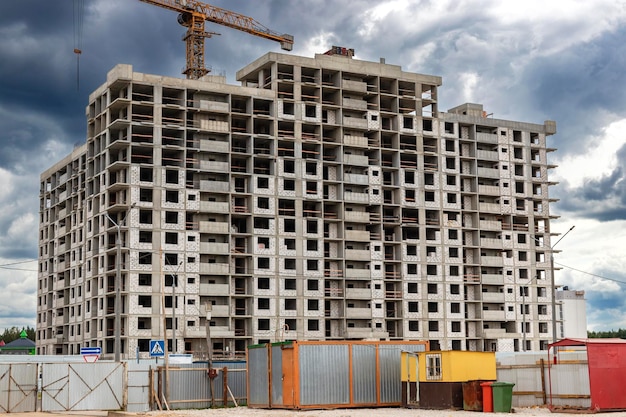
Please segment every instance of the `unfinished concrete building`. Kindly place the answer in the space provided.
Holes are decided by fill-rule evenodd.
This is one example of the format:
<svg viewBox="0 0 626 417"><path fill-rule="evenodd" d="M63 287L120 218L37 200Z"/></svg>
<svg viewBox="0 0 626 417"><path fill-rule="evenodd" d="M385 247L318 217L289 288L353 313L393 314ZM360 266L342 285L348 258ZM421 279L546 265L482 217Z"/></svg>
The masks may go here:
<svg viewBox="0 0 626 417"><path fill-rule="evenodd" d="M119 344L121 358L148 357L150 340L167 339L170 351L206 358L208 334L215 355L242 355L248 345L285 340L378 339L430 340L432 349L507 351L540 349L552 340L550 241L549 187L546 136L556 133L555 123L535 124L493 119L478 104L466 104L441 113L437 105L441 77L405 72L397 65L357 60L340 50L310 58L270 52L236 73L241 85L230 85L218 75L189 80L137 73L128 65L119 65L109 72L106 82L89 96L87 143L41 174L37 346L39 354L77 354L83 346L98 346L111 358Z"/></svg>

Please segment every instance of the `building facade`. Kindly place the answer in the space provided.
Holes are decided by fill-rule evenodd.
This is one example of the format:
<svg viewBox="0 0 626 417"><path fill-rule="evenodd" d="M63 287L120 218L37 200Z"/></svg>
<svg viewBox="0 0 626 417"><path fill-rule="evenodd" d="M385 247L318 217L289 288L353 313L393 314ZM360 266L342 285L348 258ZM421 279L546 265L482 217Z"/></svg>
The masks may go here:
<svg viewBox="0 0 626 417"><path fill-rule="evenodd" d="M321 54L311 58L268 53L236 73L241 85L228 85L223 77L208 76L201 80L188 80L137 73L129 65L119 65L109 72L106 82L89 96L87 142L41 175L37 344L38 354L77 354L82 346L101 346L105 355L120 353L123 358L148 357L150 340L167 339L170 351L206 357L209 343L215 355L240 355L249 344L286 340L379 339L430 340L432 350L521 351L522 333L529 349L544 349L551 340L551 298L549 185L546 137L556 132L555 122L535 124L493 119L477 104L465 104L442 113L437 106L441 77L406 72L396 65L355 60L349 56Z"/></svg>
<svg viewBox="0 0 626 417"><path fill-rule="evenodd" d="M567 287L562 287L564 289L556 291L556 298L559 302L560 310L559 308L560 316L559 317L561 326L557 334L559 339L565 338L574 339L584 339L588 338L587 329L586 302L585 295L585 291L581 290L571 290Z"/></svg>

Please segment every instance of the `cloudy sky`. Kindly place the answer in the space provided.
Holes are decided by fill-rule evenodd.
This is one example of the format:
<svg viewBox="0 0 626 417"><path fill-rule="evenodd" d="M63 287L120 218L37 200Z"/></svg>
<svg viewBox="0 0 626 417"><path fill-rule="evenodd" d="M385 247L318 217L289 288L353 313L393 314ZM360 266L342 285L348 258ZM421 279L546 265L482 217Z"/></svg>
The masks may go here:
<svg viewBox="0 0 626 417"><path fill-rule="evenodd" d="M573 224L577 227L559 243L555 263L562 268L557 274L557 283L586 291L589 330L626 328L626 283L626 29L626 0L569 1L507 0L214 0L212 4L254 17L275 31L295 35L294 54L311 57L335 45L354 48L358 59L377 61L383 56L388 63L401 65L404 70L443 76L443 85L438 92L441 111L466 102L480 103L496 118L542 123L548 119L557 121L558 133L550 138L549 145L559 150L550 154L550 162L559 166L550 173L559 184L551 188L551 196L560 200L550 210L560 218L553 223L553 232L565 233ZM134 0L25 0L0 2L0 254L0 330L12 326L35 326L39 173L85 141L86 123L84 115L89 93L105 81L106 73L117 63L133 64L135 71L179 77L185 62L182 28L176 22L176 13ZM278 44L214 25L208 29L222 34L207 40L206 62L233 83L236 71L268 51L280 51ZM78 63L73 50L78 46L83 52Z"/></svg>

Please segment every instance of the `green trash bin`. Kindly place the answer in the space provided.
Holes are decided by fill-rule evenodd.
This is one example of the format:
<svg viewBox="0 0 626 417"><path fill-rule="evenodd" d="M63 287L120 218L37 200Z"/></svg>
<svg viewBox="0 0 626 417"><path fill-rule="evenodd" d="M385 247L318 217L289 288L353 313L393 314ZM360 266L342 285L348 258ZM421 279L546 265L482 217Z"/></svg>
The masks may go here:
<svg viewBox="0 0 626 417"><path fill-rule="evenodd" d="M515 384L514 383L500 382L495 382L492 384L493 402L493 412L502 412L507 413L511 412L512 404L512 390Z"/></svg>

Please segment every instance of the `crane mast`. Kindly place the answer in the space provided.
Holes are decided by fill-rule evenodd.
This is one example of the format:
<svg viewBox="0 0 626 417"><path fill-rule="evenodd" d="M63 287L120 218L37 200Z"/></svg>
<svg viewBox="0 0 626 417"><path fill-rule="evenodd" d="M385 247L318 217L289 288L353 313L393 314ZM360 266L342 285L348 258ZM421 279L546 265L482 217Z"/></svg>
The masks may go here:
<svg viewBox="0 0 626 417"><path fill-rule="evenodd" d="M183 72L188 79L198 79L210 72L205 65L205 39L217 33L205 31L205 22L210 22L238 30L263 38L279 42L283 50L292 50L294 39L292 35L276 33L250 17L221 8L194 0L139 0L145 3L155 5L179 13L178 22L188 28L184 38L186 45L186 67Z"/></svg>

